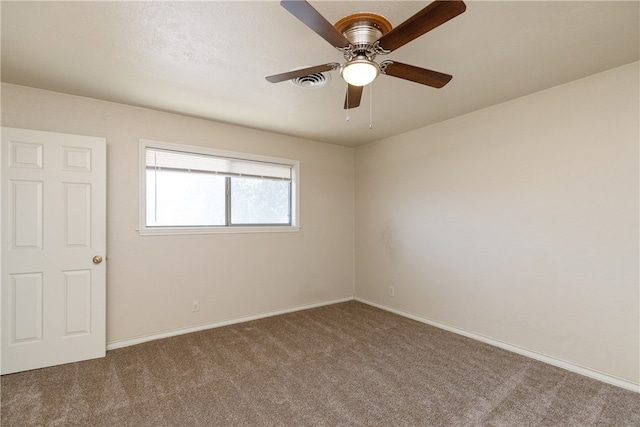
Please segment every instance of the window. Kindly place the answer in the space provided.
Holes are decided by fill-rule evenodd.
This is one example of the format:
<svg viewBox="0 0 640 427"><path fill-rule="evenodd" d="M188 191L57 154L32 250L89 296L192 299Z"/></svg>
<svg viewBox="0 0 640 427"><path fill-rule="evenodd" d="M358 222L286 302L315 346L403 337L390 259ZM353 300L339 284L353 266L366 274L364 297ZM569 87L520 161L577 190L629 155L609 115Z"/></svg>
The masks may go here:
<svg viewBox="0 0 640 427"><path fill-rule="evenodd" d="M299 165L298 161L209 149L202 147L185 146L140 139L140 234L191 234L225 232L271 231L296 231L298 223L297 212L298 188L297 181Z"/></svg>

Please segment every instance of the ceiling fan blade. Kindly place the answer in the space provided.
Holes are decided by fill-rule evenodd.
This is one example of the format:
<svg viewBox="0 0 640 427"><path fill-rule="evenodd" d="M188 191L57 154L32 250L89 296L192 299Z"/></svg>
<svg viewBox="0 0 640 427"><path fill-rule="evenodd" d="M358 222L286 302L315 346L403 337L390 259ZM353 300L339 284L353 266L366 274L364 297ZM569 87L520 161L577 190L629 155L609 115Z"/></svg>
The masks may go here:
<svg viewBox="0 0 640 427"><path fill-rule="evenodd" d="M452 79L451 75L446 74L406 64L393 61L386 61L381 64L384 74L426 85L436 88L440 88L447 84Z"/></svg>
<svg viewBox="0 0 640 427"><path fill-rule="evenodd" d="M391 51L395 50L431 30L437 27L462 13L466 10L466 6L463 1L441 1L439 0L432 3L381 37L378 41L380 47L386 50Z"/></svg>
<svg viewBox="0 0 640 427"><path fill-rule="evenodd" d="M358 107L360 104L361 99L363 90L363 86L358 86L348 85L347 92L345 99L344 109L350 109Z"/></svg>
<svg viewBox="0 0 640 427"><path fill-rule="evenodd" d="M266 77L266 80L272 83L276 83L297 78L333 70L340 66L338 63L329 63L327 64L295 70L279 74Z"/></svg>
<svg viewBox="0 0 640 427"><path fill-rule="evenodd" d="M333 46L339 48L349 47L350 41L341 33L315 9L305 0L282 0L281 5L298 19L312 30L323 38Z"/></svg>

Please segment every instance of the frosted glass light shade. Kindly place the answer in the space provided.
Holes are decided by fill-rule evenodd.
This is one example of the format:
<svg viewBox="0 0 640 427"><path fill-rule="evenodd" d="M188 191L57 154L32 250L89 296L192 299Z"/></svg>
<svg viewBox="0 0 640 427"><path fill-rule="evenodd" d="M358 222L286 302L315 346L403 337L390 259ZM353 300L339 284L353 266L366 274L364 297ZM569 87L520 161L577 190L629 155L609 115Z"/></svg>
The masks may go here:
<svg viewBox="0 0 640 427"><path fill-rule="evenodd" d="M379 68L376 63L365 58L357 58L345 64L341 72L341 74L344 80L351 85L356 86L364 86L372 82L379 74Z"/></svg>

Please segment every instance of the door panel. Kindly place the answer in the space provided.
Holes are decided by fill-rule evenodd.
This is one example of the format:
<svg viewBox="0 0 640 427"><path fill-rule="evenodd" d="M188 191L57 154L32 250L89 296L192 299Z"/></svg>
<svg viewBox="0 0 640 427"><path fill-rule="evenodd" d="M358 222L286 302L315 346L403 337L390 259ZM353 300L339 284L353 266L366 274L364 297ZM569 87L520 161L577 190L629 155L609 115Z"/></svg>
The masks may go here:
<svg viewBox="0 0 640 427"><path fill-rule="evenodd" d="M80 271L63 271L64 277L66 299L65 303L66 311L66 321L65 336L91 333L91 270L84 270Z"/></svg>
<svg viewBox="0 0 640 427"><path fill-rule="evenodd" d="M64 199L64 213L65 247L91 247L91 186L87 184L63 183Z"/></svg>
<svg viewBox="0 0 640 427"><path fill-rule="evenodd" d="M8 208L10 219L10 235L14 250L25 249L34 249L38 250L42 249L43 213L43 182L39 181L26 181L12 180L10 183L10 190Z"/></svg>
<svg viewBox="0 0 640 427"><path fill-rule="evenodd" d="M13 335L9 338L11 344L39 341L42 341L43 307L42 301L43 281L42 273L30 273L28 274L15 274L11 275L11 285L8 316L8 322Z"/></svg>
<svg viewBox="0 0 640 427"><path fill-rule="evenodd" d="M94 264L93 256L106 257L106 140L101 138L36 131L3 127L1 159L1 234L2 238L0 275L2 282L1 303L1 369L3 374L105 356L106 339L105 328L105 262Z"/></svg>

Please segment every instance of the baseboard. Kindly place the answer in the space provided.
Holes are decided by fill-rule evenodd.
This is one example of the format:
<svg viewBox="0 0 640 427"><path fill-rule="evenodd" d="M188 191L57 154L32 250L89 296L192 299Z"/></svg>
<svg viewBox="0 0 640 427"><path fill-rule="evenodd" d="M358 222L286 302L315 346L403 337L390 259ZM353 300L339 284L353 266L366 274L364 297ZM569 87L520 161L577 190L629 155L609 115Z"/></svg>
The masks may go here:
<svg viewBox="0 0 640 427"><path fill-rule="evenodd" d="M343 302L353 301L355 297L347 297L341 299L321 302L312 304L297 306L290 308L266 312L248 316L233 318L211 323L190 327L172 330L159 333L142 336L130 339L115 341L107 343L106 349L111 350L126 347L160 339L176 336L229 325L290 313Z"/></svg>
<svg viewBox="0 0 640 427"><path fill-rule="evenodd" d="M551 365L601 381L621 388L640 393L640 384L636 383L566 361L498 340L423 317L357 297L355 297L355 300L411 319L454 333L504 349Z"/></svg>
<svg viewBox="0 0 640 427"><path fill-rule="evenodd" d="M511 344L420 316L357 297L347 297L341 299L322 302L266 312L248 316L233 318L211 323L152 334L125 340L115 341L107 343L106 349L111 350L130 346L160 339L240 323L314 308L344 302L355 300L395 314L482 342L576 373L628 390L640 393L640 384L623 379L595 370Z"/></svg>

